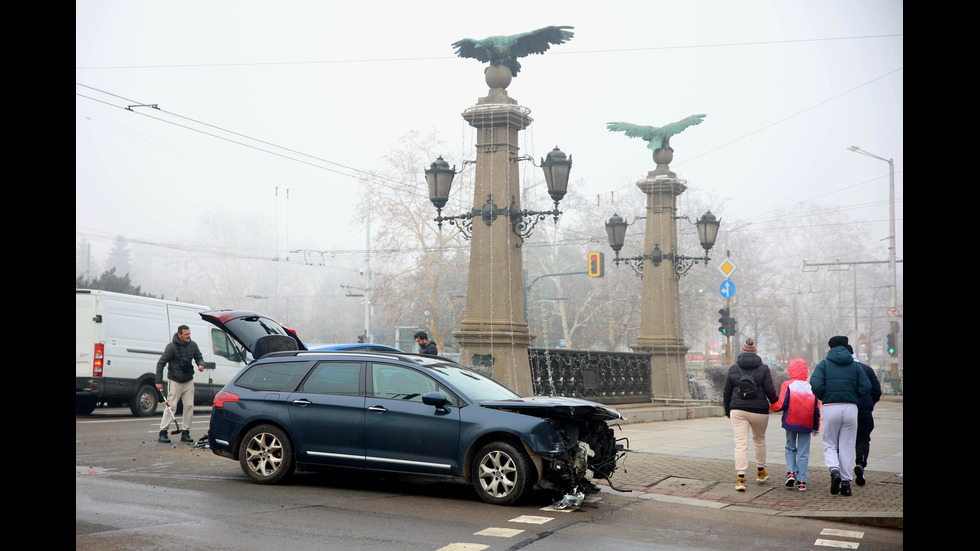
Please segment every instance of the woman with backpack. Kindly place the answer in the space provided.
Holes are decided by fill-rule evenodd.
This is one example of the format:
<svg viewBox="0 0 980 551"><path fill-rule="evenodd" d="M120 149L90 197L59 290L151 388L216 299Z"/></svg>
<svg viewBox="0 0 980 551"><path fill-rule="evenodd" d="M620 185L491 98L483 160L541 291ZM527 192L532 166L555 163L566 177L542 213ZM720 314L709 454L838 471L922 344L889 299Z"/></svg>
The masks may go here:
<svg viewBox="0 0 980 551"><path fill-rule="evenodd" d="M739 491L745 491L746 472L748 468L748 442L751 429L757 472L756 482L762 483L770 476L766 468L766 432L769 418L770 404L777 400L773 381L770 370L757 354L756 342L754 338L748 337L743 345L734 365L730 367L723 392L725 415L731 419L734 435L735 447L734 454L737 479L735 489Z"/></svg>
<svg viewBox="0 0 980 551"><path fill-rule="evenodd" d="M783 411L782 426L786 433L785 459L788 471L785 485L789 488L795 487L800 491L805 491L808 474L808 463L811 435L816 435L819 429L820 417L819 402L814 395L808 381L808 367L805 360L798 358L790 362L787 369L790 378L781 385L779 400L770 406L773 412Z"/></svg>

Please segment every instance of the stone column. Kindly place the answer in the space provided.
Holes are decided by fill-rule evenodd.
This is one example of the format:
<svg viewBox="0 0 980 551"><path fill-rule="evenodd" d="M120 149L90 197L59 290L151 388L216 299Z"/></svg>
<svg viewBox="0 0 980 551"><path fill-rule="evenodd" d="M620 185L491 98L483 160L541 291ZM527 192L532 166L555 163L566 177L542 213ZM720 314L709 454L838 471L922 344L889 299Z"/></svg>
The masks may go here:
<svg viewBox="0 0 980 551"><path fill-rule="evenodd" d="M508 216L501 214L487 224L483 217L474 217L473 221L465 316L458 331L452 334L461 347L461 362L491 374L493 378L523 396L530 396L533 392L528 352L532 336L524 319L522 250L516 246L520 239L513 231ZM532 122L527 112L508 96L505 89L511 79L510 70L502 66L490 66L485 75L491 92L461 116L477 130L477 148L473 209L488 211L488 198L499 208L505 208L514 201L513 207L520 210L519 165L510 158L518 156L518 134Z"/></svg>
<svg viewBox="0 0 980 551"><path fill-rule="evenodd" d="M651 385L654 399L690 399L684 356L688 349L681 335L679 289L679 278L674 269L674 263L666 258L656 267L650 259L645 259L643 263L641 319L640 330L636 344L632 346L634 352L651 353ZM664 254L673 252L678 255L676 233L676 198L686 190L686 185L667 167L672 158L672 150L658 149L652 154L658 168L648 173L647 177L636 184L647 196L644 254L649 254L657 245Z"/></svg>

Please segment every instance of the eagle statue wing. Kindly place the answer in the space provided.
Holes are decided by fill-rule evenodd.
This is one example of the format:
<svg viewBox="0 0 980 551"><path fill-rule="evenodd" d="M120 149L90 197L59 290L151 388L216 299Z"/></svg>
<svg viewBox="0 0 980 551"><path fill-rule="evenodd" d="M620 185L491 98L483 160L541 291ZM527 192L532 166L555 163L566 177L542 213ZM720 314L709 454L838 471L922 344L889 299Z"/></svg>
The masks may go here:
<svg viewBox="0 0 980 551"><path fill-rule="evenodd" d="M665 148L670 149L669 142L670 137L693 125L700 124L706 115L697 113L679 121L662 126L664 127L643 126L620 122L613 122L607 123L607 128L612 131L621 131L630 137L638 137L648 142L648 148L655 151L660 148Z"/></svg>
<svg viewBox="0 0 980 551"><path fill-rule="evenodd" d="M453 43L452 46L459 57L476 59L482 62L488 62L492 65L504 65L510 68L513 76L516 76L520 69L520 64L517 60L528 55L543 53L549 49L552 44L561 44L571 39L575 34L565 29L572 29L572 26L548 26L528 32L506 36L493 36L482 39L475 39L465 38Z"/></svg>
<svg viewBox="0 0 980 551"><path fill-rule="evenodd" d="M662 127L663 132L667 138L681 132L685 129L690 126L696 125L701 123L706 115L704 114L695 114L673 123L670 123Z"/></svg>
<svg viewBox="0 0 980 551"><path fill-rule="evenodd" d="M622 122L611 122L607 124L607 128L612 131L621 131L630 137L637 137L647 141L653 139L657 134L659 130L657 127L636 125Z"/></svg>

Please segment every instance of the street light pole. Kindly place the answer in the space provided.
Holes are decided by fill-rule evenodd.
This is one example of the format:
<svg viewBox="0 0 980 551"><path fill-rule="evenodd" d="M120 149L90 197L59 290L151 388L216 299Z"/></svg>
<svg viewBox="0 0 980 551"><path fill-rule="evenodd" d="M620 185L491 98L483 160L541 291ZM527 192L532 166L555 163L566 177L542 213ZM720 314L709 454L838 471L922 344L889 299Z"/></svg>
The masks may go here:
<svg viewBox="0 0 980 551"><path fill-rule="evenodd" d="M889 201L890 209L889 232L889 267L891 280L890 293L890 308L897 308L896 244L895 213L894 176L894 166L893 159L886 159L861 149L859 146L852 146L847 148L848 150L883 161L887 162L889 166ZM897 352L896 355L891 357L890 376L897 379L898 375ZM897 331L895 331L895 336L897 340Z"/></svg>

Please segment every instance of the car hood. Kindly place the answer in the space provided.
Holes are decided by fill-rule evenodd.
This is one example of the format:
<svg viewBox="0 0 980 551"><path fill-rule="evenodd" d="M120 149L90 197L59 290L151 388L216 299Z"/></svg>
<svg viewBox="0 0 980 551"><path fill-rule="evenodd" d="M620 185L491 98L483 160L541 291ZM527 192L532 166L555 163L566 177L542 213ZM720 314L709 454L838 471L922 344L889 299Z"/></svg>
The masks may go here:
<svg viewBox="0 0 980 551"><path fill-rule="evenodd" d="M280 324L272 318L252 311L232 310L210 310L199 313L202 319L220 328L240 344L257 359L270 352L279 351L306 350L307 349L294 330Z"/></svg>
<svg viewBox="0 0 980 551"><path fill-rule="evenodd" d="M510 400L496 400L479 402L482 407L505 410L527 415L544 418L595 420L605 421L618 419L625 420L625 416L611 407L595 402L573 398L559 397L536 396Z"/></svg>

